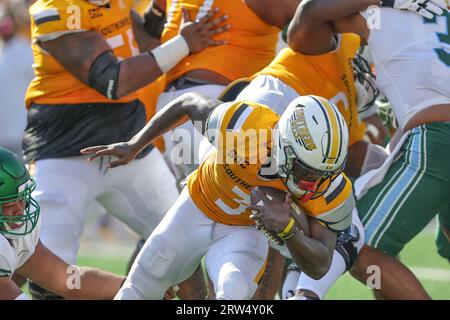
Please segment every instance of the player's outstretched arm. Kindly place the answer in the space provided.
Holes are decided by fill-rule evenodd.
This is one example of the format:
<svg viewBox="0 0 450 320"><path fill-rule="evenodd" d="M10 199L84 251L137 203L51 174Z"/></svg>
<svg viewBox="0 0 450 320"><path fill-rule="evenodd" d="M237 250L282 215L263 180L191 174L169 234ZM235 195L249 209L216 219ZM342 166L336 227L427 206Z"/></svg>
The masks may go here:
<svg viewBox="0 0 450 320"><path fill-rule="evenodd" d="M213 36L224 32L231 27L223 24L227 16L214 17L218 13L218 9L211 10L199 21L191 21L188 11L183 8L184 21L179 35L151 51L120 61L113 53L112 49L102 35L94 31L78 32L72 33L50 40L39 42L40 46L49 53L67 70L80 80L110 99L118 99L139 89L155 80L161 75L171 69L186 56L200 51L207 47L225 44L227 42L214 40Z"/></svg>
<svg viewBox="0 0 450 320"><path fill-rule="evenodd" d="M103 156L114 156L119 159L110 162L108 167L112 168L126 164L133 160L139 152L152 142L158 137L182 124L190 119L193 122L201 122L204 129L209 115L212 110L222 102L218 100L210 98L204 95L195 93L187 93L172 101L159 111L147 124L144 128L133 137L130 141L101 146L96 146L87 148L80 150L83 155L91 154L90 160Z"/></svg>
<svg viewBox="0 0 450 320"><path fill-rule="evenodd" d="M373 5L411 11L428 18L432 18L435 14L440 15L446 7L445 0L335 0L304 0L298 7L288 29L288 44L294 50L305 54L314 55L323 54L335 49L336 46L335 33L353 32L359 34L364 38L362 29L367 29L365 23L361 26L359 21L352 19L362 11Z"/></svg>
<svg viewBox="0 0 450 320"><path fill-rule="evenodd" d="M55 255L39 241L33 254L22 267L17 270L17 272L36 283L40 286L56 294L68 299L113 299L121 286L125 278L111 273L94 268L71 266Z"/></svg>

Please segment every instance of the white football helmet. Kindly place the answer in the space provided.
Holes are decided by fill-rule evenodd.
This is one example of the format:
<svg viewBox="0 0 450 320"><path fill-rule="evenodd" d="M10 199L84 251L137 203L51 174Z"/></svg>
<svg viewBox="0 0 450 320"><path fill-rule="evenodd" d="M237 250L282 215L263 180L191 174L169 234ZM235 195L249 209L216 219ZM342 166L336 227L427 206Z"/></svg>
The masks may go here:
<svg viewBox="0 0 450 320"><path fill-rule="evenodd" d="M274 136L275 161L277 165L278 176L282 178L289 191L296 197L300 198L308 193L314 197L325 193L332 179L343 171L346 162L349 137L348 129L345 120L333 103L321 97L311 95L298 97L291 102L281 117L275 129Z"/></svg>

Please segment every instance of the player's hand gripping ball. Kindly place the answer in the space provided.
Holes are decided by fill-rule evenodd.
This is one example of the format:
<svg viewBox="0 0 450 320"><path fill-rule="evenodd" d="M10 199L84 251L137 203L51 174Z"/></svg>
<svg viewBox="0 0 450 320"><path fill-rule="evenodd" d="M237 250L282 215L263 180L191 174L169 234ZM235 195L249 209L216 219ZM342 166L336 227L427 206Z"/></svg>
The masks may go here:
<svg viewBox="0 0 450 320"><path fill-rule="evenodd" d="M296 225L305 235L309 236L309 225L308 218L292 200L291 195L287 192L270 187L256 187L252 189L251 198L251 206L249 207L253 212L250 218L254 220L258 229L265 234L268 239L279 245L284 245L284 241L278 234L282 232L289 223L291 216L295 221Z"/></svg>

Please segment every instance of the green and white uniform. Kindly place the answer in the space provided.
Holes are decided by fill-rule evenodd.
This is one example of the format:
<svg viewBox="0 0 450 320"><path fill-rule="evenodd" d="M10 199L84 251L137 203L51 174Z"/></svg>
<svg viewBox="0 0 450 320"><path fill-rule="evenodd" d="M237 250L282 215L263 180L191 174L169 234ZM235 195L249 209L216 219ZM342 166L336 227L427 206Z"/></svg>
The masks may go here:
<svg viewBox="0 0 450 320"><path fill-rule="evenodd" d="M35 188L35 183L25 166L17 156L7 149L0 147L0 277L11 277L15 270L19 268L33 255L36 246L39 240L40 224L40 209L38 203L32 198L31 194ZM23 211L21 212L11 208L18 204L23 205Z"/></svg>
<svg viewBox="0 0 450 320"><path fill-rule="evenodd" d="M355 182L355 192L359 214L365 228L366 244L395 257L409 241L425 227L441 208L448 207L450 196L450 123L432 123L417 127L405 133L395 149L380 168L369 172ZM434 20L425 20L415 13L385 8L380 9L380 28L372 28L368 42L373 55L377 74L377 85L390 102L399 124L399 128L403 128L414 115L434 105L450 104L450 16L448 12ZM370 16L370 11L363 13L366 18Z"/></svg>
<svg viewBox="0 0 450 320"><path fill-rule="evenodd" d="M449 204L450 194L450 136L450 123L435 123L414 128L409 132L383 178L380 182L368 190L364 195L358 194L357 208L361 219L365 228L366 244L379 249L393 256L397 255L409 241L427 225L437 213L439 209ZM371 171L367 176L362 177L373 181Z"/></svg>

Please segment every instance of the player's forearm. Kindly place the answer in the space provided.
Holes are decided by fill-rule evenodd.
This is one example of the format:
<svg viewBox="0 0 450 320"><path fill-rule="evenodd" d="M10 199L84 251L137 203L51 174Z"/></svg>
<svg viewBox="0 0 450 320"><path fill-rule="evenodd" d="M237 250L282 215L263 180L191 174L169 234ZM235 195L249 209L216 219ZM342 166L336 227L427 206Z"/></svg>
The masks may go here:
<svg viewBox="0 0 450 320"><path fill-rule="evenodd" d="M120 70L117 88L117 98L120 98L136 91L149 84L154 81L163 74L163 73L152 55L148 53L144 53L120 62Z"/></svg>
<svg viewBox="0 0 450 320"><path fill-rule="evenodd" d="M126 277L116 275L105 271L89 267L79 267L78 271L80 275L80 281L78 286L75 278L76 274L71 276L74 277L74 281L67 281L67 288L61 295L68 299L94 299L101 300L99 299L112 300L115 296Z"/></svg>
<svg viewBox="0 0 450 320"><path fill-rule="evenodd" d="M297 10L294 19L306 19L314 23L319 24L323 22L338 20L362 11L372 5L381 6L381 0L304 0L300 5L301 10Z"/></svg>
<svg viewBox="0 0 450 320"><path fill-rule="evenodd" d="M333 253L326 245L315 239L309 237L298 231L293 237L285 241L287 247L293 259L301 270L314 279L319 279L324 276L330 267Z"/></svg>
<svg viewBox="0 0 450 320"><path fill-rule="evenodd" d="M140 149L151 143L160 136L184 123L190 119L193 122L200 121L204 123L208 115L214 106L208 102L211 100L202 95L194 93L188 93L179 97L168 104L155 115L141 131L132 138L130 142L136 147Z"/></svg>
<svg viewBox="0 0 450 320"><path fill-rule="evenodd" d="M131 18L133 25L133 29L134 37L138 45L140 52L146 52L151 50L160 45L159 37L157 38L151 35L145 30L144 25L144 19L134 10L132 10L130 16L131 14Z"/></svg>

